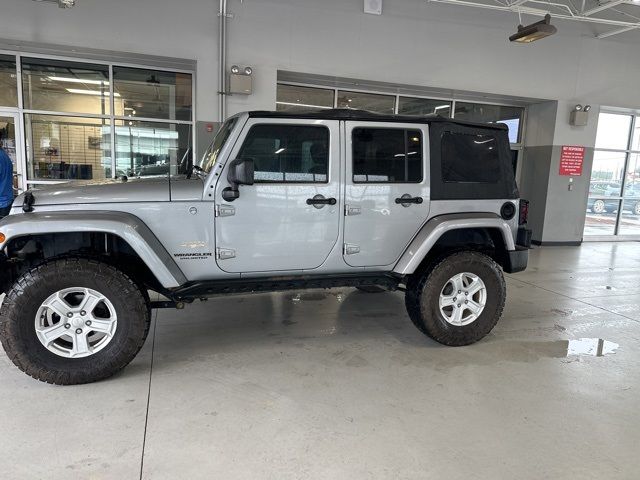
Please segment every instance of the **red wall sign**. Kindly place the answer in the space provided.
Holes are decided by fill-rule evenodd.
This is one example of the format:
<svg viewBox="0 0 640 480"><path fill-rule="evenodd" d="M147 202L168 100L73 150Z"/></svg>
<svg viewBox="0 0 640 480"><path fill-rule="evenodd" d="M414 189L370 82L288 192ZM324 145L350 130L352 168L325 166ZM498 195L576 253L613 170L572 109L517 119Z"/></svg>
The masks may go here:
<svg viewBox="0 0 640 480"><path fill-rule="evenodd" d="M559 172L560 175L569 176L581 176L586 148L581 146L562 146L560 161Z"/></svg>

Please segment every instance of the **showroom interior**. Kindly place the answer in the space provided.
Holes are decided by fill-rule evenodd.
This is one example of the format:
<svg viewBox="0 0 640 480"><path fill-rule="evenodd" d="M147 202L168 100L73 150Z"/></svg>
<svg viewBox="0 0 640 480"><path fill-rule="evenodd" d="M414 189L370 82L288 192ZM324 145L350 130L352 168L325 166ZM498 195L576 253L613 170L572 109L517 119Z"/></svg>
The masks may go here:
<svg viewBox="0 0 640 480"><path fill-rule="evenodd" d="M359 109L386 115L438 115L456 120L506 124L512 164L520 197L529 201L528 227L533 233L527 271L507 275L507 301L501 321L486 339L467 347L446 348L425 337L410 324L400 292L366 293L350 288L219 296L183 309L154 309L149 337L135 361L111 379L82 386L62 387L42 384L18 372L5 354L0 354L0 441L5 479L68 478L453 478L635 478L640 464L634 447L640 439L636 410L640 395L640 24L639 0L430 0L161 0L113 1L3 0L0 10L0 131L13 166L15 194L68 183L183 174L185 161L201 159L225 119L244 111L274 111L295 114L308 110ZM527 44L509 41L520 25L541 21L547 12L557 33ZM580 341L596 348L571 350Z"/></svg>

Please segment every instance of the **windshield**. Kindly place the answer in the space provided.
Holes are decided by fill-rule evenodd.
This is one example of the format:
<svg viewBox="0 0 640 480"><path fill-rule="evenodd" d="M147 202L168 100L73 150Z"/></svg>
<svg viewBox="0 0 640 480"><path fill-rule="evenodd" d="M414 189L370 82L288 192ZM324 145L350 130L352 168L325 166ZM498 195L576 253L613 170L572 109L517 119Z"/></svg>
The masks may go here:
<svg viewBox="0 0 640 480"><path fill-rule="evenodd" d="M216 135L213 141L202 158L200 165L201 169L208 173L216 163L219 154L226 142L236 122L237 118L231 118L224 123Z"/></svg>

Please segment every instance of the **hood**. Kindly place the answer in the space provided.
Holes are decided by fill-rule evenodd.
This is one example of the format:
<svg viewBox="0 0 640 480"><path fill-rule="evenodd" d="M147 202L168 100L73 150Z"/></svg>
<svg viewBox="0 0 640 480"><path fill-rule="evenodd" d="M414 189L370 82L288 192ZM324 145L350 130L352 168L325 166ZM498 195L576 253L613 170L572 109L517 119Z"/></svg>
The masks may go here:
<svg viewBox="0 0 640 480"><path fill-rule="evenodd" d="M119 179L112 179L83 182L72 182L47 186L30 190L33 194L35 206L54 205L139 202L161 202L170 200L170 185L166 176L151 178L135 178L124 182ZM14 206L21 206L24 199L23 193L14 200Z"/></svg>

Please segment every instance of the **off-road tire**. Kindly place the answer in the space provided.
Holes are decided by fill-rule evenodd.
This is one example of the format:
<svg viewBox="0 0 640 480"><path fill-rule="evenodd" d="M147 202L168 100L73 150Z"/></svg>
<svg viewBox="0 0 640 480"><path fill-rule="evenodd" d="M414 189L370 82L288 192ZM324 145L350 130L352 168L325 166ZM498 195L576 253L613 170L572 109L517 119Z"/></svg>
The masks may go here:
<svg viewBox="0 0 640 480"><path fill-rule="evenodd" d="M92 259L68 257L47 262L23 274L6 294L0 313L0 339L7 355L19 369L36 379L52 384L65 385L90 383L110 377L130 363L142 347L150 329L150 313L146 297L134 281L114 267ZM81 358L66 358L55 354L46 349L38 339L35 330L35 318L39 307L46 298L57 291L72 287L85 287L95 289L107 297L117 311L118 323L114 336L106 347L92 355Z"/></svg>
<svg viewBox="0 0 640 480"><path fill-rule="evenodd" d="M380 286L374 285L365 285L363 286L359 286L355 288L359 290L360 291L366 293L381 293L386 291L388 290Z"/></svg>
<svg viewBox="0 0 640 480"><path fill-rule="evenodd" d="M489 333L502 315L506 297L506 284L500 266L488 256L475 251L460 251L441 258L433 267L422 271L409 279L405 299L406 307L410 318L417 328L435 341L448 346L463 346L477 342ZM480 277L486 286L487 296L485 307L477 319L468 325L460 326L453 325L445 320L439 308L439 296L447 281L455 275L464 272L472 273Z"/></svg>

